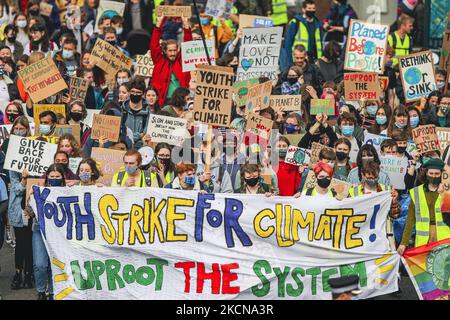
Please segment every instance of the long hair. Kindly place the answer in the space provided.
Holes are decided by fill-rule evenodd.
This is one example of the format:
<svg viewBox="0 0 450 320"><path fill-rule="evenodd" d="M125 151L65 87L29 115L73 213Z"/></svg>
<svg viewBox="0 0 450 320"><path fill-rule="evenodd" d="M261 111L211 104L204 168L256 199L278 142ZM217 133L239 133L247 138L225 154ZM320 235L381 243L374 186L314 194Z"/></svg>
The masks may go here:
<svg viewBox="0 0 450 320"><path fill-rule="evenodd" d="M86 158L88 159L83 159L79 164L76 174L78 176L79 176L81 164L88 164L93 174L92 176L92 180L93 182L97 181L100 177L101 176L103 176L102 172L99 169L95 160L91 158Z"/></svg>
<svg viewBox="0 0 450 320"><path fill-rule="evenodd" d="M379 156L375 148L372 144L366 144L362 146L361 147L357 155L357 158L356 163L357 161L358 175L360 180L362 179L361 172L362 166L363 168L363 163L362 158L363 154L370 155L374 157L373 161L374 161L380 165L381 163Z"/></svg>
<svg viewBox="0 0 450 320"><path fill-rule="evenodd" d="M82 152L80 146L80 145L76 140L74 136L70 133L64 133L64 134L60 136L58 144L58 150L63 140L68 140L72 148L72 153L71 157L82 157Z"/></svg>
<svg viewBox="0 0 450 320"><path fill-rule="evenodd" d="M409 137L411 137L411 129L409 123L409 114L406 107L403 105L398 105L398 106L394 108L393 114L389 123L387 130L387 136L392 136L394 129L397 129L395 125L395 116L399 116L404 115L407 117L407 123L405 128L399 130L406 131Z"/></svg>
<svg viewBox="0 0 450 320"><path fill-rule="evenodd" d="M29 122L26 116L22 115L24 116L19 116L13 123L12 125L11 134L14 134L14 127L18 124L22 125L23 126L27 129L27 133L26 136L31 136L31 132Z"/></svg>
<svg viewBox="0 0 450 320"><path fill-rule="evenodd" d="M45 53L49 51L50 47L50 42L48 32L46 27L45 24L37 23L36 23L30 28L30 32L36 31L44 33L41 39L41 51ZM37 51L39 48L39 44L36 45L32 40L31 45L32 52L33 51Z"/></svg>
<svg viewBox="0 0 450 320"><path fill-rule="evenodd" d="M51 164L53 165L49 166L45 174L45 186L49 186L48 183L48 177L51 172L55 171L60 173L62 177L63 181L63 186L66 186L66 183L64 175L64 169L62 165L60 164Z"/></svg>
<svg viewBox="0 0 450 320"><path fill-rule="evenodd" d="M351 143L347 138L343 137L341 137L335 142L334 147L334 148L336 152L336 147L341 144L344 144L348 146L349 150L351 150ZM346 169L349 173L350 172L352 168L350 164L349 158L347 158L346 163Z"/></svg>
<svg viewBox="0 0 450 320"><path fill-rule="evenodd" d="M154 151L155 157L161 149L167 149L169 150L171 155L172 155L172 149L170 145L166 143L158 143L156 146ZM176 168L173 162L171 160L168 168L165 168L165 174L168 172L175 172L176 170Z"/></svg>
<svg viewBox="0 0 450 320"><path fill-rule="evenodd" d="M391 108L388 105L384 104L380 106L379 105L377 112L377 114L380 109L384 110L387 120L386 124L382 125L385 126L387 128L390 123L392 116ZM380 125L375 121L375 122L373 125L368 128L368 132L373 134L377 134L378 136L382 130L382 126Z"/></svg>

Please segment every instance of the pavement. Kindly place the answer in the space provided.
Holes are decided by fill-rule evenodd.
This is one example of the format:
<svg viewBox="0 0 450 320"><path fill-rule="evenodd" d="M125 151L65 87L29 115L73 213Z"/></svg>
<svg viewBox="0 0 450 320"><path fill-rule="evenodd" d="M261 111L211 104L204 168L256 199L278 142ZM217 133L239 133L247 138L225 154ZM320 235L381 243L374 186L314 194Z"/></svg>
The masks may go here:
<svg viewBox="0 0 450 320"><path fill-rule="evenodd" d="M0 265L1 269L0 274L0 294L3 300L36 300L37 294L35 289L27 289L11 290L10 287L13 276L15 271L14 266L14 250L10 245L5 242L2 249L0 251ZM373 298L370 300L418 300L418 297L412 284L408 276L402 276L400 282L401 294L390 294Z"/></svg>

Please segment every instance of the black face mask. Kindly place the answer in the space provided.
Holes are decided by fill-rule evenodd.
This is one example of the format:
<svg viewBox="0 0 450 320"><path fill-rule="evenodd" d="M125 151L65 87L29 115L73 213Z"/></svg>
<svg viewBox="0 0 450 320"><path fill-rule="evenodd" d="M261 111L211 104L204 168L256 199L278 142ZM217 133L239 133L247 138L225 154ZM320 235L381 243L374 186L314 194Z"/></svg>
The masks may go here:
<svg viewBox="0 0 450 320"><path fill-rule="evenodd" d="M316 11L306 11L305 15L309 18L313 18L315 15Z"/></svg>
<svg viewBox="0 0 450 320"><path fill-rule="evenodd" d="M328 188L331 182L331 179L325 178L320 178L322 179L317 179L317 185L322 188L324 189Z"/></svg>
<svg viewBox="0 0 450 320"><path fill-rule="evenodd" d="M441 182L441 177L431 177L427 175L426 177L428 182L430 182L428 183L436 186L440 184Z"/></svg>
<svg viewBox="0 0 450 320"><path fill-rule="evenodd" d="M9 37L7 38L10 43L14 43L16 40L16 36L11 36L13 37Z"/></svg>
<svg viewBox="0 0 450 320"><path fill-rule="evenodd" d="M116 42L118 41L108 41L106 42L113 46L116 46Z"/></svg>
<svg viewBox="0 0 450 320"><path fill-rule="evenodd" d="M407 147L397 147L398 153L402 154L403 153L405 152Z"/></svg>
<svg viewBox="0 0 450 320"><path fill-rule="evenodd" d="M67 163L60 163L60 165L65 173L66 172L69 170L69 164Z"/></svg>
<svg viewBox="0 0 450 320"><path fill-rule="evenodd" d="M245 179L246 184L251 187L253 187L257 185L259 181L259 177L254 177L256 178Z"/></svg>
<svg viewBox="0 0 450 320"><path fill-rule="evenodd" d="M238 68L238 65L230 65L232 66L229 66L233 68L233 72L236 73Z"/></svg>
<svg viewBox="0 0 450 320"><path fill-rule="evenodd" d="M296 84L294 83L298 82L298 77L288 77L287 80L290 84Z"/></svg>
<svg viewBox="0 0 450 320"><path fill-rule="evenodd" d="M19 116L19 114L15 114L9 113L11 114L7 114L9 122L11 122L11 123L15 121Z"/></svg>
<svg viewBox="0 0 450 320"><path fill-rule="evenodd" d="M82 115L81 113L75 112L70 112L70 114L69 114L71 119L77 122L81 121Z"/></svg>
<svg viewBox="0 0 450 320"><path fill-rule="evenodd" d="M29 10L29 16L39 16L39 10Z"/></svg>
<svg viewBox="0 0 450 320"><path fill-rule="evenodd" d="M142 97L143 96L139 95L130 94L130 101L135 104L139 103L142 99Z"/></svg>
<svg viewBox="0 0 450 320"><path fill-rule="evenodd" d="M348 155L347 153L343 152L336 152L336 156L339 161L343 161L343 160L347 159Z"/></svg>

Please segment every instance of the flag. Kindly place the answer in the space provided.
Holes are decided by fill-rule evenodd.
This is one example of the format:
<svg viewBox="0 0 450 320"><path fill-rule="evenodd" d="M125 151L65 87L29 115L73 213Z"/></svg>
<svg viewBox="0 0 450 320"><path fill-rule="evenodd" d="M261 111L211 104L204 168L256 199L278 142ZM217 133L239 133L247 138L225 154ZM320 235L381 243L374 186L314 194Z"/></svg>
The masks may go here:
<svg viewBox="0 0 450 320"><path fill-rule="evenodd" d="M403 262L418 294L424 300L435 300L444 298L450 295L450 239L445 239L440 241L410 249L405 251L403 258Z"/></svg>

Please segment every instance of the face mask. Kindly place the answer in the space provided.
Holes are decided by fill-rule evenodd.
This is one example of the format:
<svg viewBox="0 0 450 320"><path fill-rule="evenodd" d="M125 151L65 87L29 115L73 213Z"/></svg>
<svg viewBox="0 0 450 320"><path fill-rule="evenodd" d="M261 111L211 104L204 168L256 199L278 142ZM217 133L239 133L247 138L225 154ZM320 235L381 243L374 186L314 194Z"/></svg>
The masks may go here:
<svg viewBox="0 0 450 320"><path fill-rule="evenodd" d="M395 126L400 129L404 129L406 126L407 125L402 125L396 122L395 121Z"/></svg>
<svg viewBox="0 0 450 320"><path fill-rule="evenodd" d="M123 28L117 28L116 30L116 34L119 35L121 35L123 32Z"/></svg>
<svg viewBox="0 0 450 320"><path fill-rule="evenodd" d="M200 18L200 21L202 25L209 25L209 19L207 18Z"/></svg>
<svg viewBox="0 0 450 320"><path fill-rule="evenodd" d="M336 156L339 161L343 161L343 160L347 159L348 155L347 153L343 152L336 152Z"/></svg>
<svg viewBox="0 0 450 320"><path fill-rule="evenodd" d="M280 158L284 159L286 157L287 153L287 149L278 149L279 158Z"/></svg>
<svg viewBox="0 0 450 320"><path fill-rule="evenodd" d="M406 151L407 147L401 147L397 146L398 153L402 154Z"/></svg>
<svg viewBox="0 0 450 320"><path fill-rule="evenodd" d="M48 135L51 131L51 126L49 125L44 124L40 124L39 127L39 131L44 135Z"/></svg>
<svg viewBox="0 0 450 320"><path fill-rule="evenodd" d="M130 101L135 104L139 103L141 101L142 97L141 95L136 95L130 94Z"/></svg>
<svg viewBox="0 0 450 320"><path fill-rule="evenodd" d="M9 122L11 122L11 123L15 121L18 117L19 116L18 114L14 114L10 113L11 114L7 114Z"/></svg>
<svg viewBox="0 0 450 320"><path fill-rule="evenodd" d="M325 178L320 178L322 179L317 179L317 185L322 188L324 189L328 188L331 182L331 179Z"/></svg>
<svg viewBox="0 0 450 320"><path fill-rule="evenodd" d="M111 44L109 45L115 46L116 45L116 41L115 40L113 41L107 41L107 43Z"/></svg>
<svg viewBox="0 0 450 320"><path fill-rule="evenodd" d="M287 133L290 134L295 133L297 131L297 127L296 125L288 124L284 126L286 130Z"/></svg>
<svg viewBox="0 0 450 320"><path fill-rule="evenodd" d="M308 18L313 18L315 15L316 11L306 11L305 14Z"/></svg>
<svg viewBox="0 0 450 320"><path fill-rule="evenodd" d="M290 84L296 84L294 83L298 82L298 77L288 77L287 80Z"/></svg>
<svg viewBox="0 0 450 320"><path fill-rule="evenodd" d="M122 85L129 82L129 80L124 78L123 79L121 78L122 79L117 79L117 83L118 85Z"/></svg>
<svg viewBox="0 0 450 320"><path fill-rule="evenodd" d="M158 159L158 161L166 167L170 165L170 161L172 160L169 159Z"/></svg>
<svg viewBox="0 0 450 320"><path fill-rule="evenodd" d="M334 169L335 163L333 162L331 163L327 163L327 165L328 165L333 169Z"/></svg>
<svg viewBox="0 0 450 320"><path fill-rule="evenodd" d="M445 86L445 81L438 81L437 84L438 89L443 89Z"/></svg>
<svg viewBox="0 0 450 320"><path fill-rule="evenodd" d="M16 37L14 36L10 37L7 38L10 43L14 43L16 41Z"/></svg>
<svg viewBox="0 0 450 320"><path fill-rule="evenodd" d="M126 172L130 175L134 174L138 169L138 167L136 166L126 165L125 168Z"/></svg>
<svg viewBox="0 0 450 320"><path fill-rule="evenodd" d="M78 175L81 181L85 183L87 183L91 181L91 173L87 172L83 172Z"/></svg>
<svg viewBox="0 0 450 320"><path fill-rule="evenodd" d="M245 179L246 184L251 187L253 187L257 185L259 181L259 177L254 177L256 178Z"/></svg>
<svg viewBox="0 0 450 320"><path fill-rule="evenodd" d="M352 136L352 135L354 131L354 126L342 126L342 134L345 136Z"/></svg>
<svg viewBox="0 0 450 320"><path fill-rule="evenodd" d="M376 187L378 183L378 180L376 179L364 179L365 184L369 187L372 188Z"/></svg>
<svg viewBox="0 0 450 320"><path fill-rule="evenodd" d="M59 187L63 186L63 179L54 179L48 178L47 181L50 186L55 187Z"/></svg>
<svg viewBox="0 0 450 320"><path fill-rule="evenodd" d="M184 180L184 183L189 186L194 186L195 182L195 176L186 176Z"/></svg>
<svg viewBox="0 0 450 320"><path fill-rule="evenodd" d="M39 14L39 10L29 10L29 15L32 16L38 16Z"/></svg>
<svg viewBox="0 0 450 320"><path fill-rule="evenodd" d="M76 122L77 122L81 121L82 115L82 113L74 112L70 112L69 114L71 119L75 121Z"/></svg>
<svg viewBox="0 0 450 320"><path fill-rule="evenodd" d="M374 115L375 115L378 109L378 106L376 105L372 106L367 106L367 110L368 114L373 116Z"/></svg>
<svg viewBox="0 0 450 320"><path fill-rule="evenodd" d="M20 136L24 137L25 135L26 137L27 131L26 129L16 129L15 131L14 129L14 134Z"/></svg>
<svg viewBox="0 0 450 320"><path fill-rule="evenodd" d="M22 29L26 27L27 25L27 21L25 20L18 20L17 22L16 20L16 25L17 27Z"/></svg>
<svg viewBox="0 0 450 320"><path fill-rule="evenodd" d="M439 185L441 182L441 177L431 177L427 175L427 181L430 182L428 183L436 186Z"/></svg>
<svg viewBox="0 0 450 320"><path fill-rule="evenodd" d="M411 117L409 120L411 128L412 127L416 127L419 123L419 117Z"/></svg>
<svg viewBox="0 0 450 320"><path fill-rule="evenodd" d="M387 120L387 117L385 116L376 116L376 121L378 125L382 125L386 124Z"/></svg>
<svg viewBox="0 0 450 320"><path fill-rule="evenodd" d="M71 59L74 55L75 54L71 51L67 50L63 50L62 53L63 60L64 59Z"/></svg>
<svg viewBox="0 0 450 320"><path fill-rule="evenodd" d="M445 116L448 112L448 108L444 107L441 107L441 111Z"/></svg>

